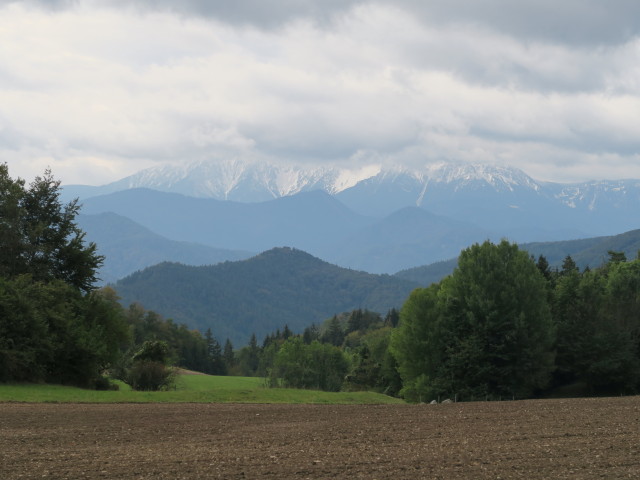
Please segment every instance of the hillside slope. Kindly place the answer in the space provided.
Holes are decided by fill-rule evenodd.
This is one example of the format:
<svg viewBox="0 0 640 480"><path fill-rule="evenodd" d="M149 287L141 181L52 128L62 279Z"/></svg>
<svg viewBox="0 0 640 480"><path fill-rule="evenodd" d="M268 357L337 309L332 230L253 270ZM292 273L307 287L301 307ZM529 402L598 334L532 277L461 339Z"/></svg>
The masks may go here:
<svg viewBox="0 0 640 480"><path fill-rule="evenodd" d="M327 263L299 250L288 248L275 248L247 260L204 267L191 267L174 263L166 263L145 269L117 282L115 287L125 305L136 302L169 318L202 331L211 328L215 336L222 339L230 338L236 346L245 344L253 332L260 338L286 324L294 331L299 332L312 323L318 323L335 314L358 308L365 308L384 313L393 307L400 308L408 295L417 285L413 282L386 275L374 275L342 268Z"/></svg>
<svg viewBox="0 0 640 480"><path fill-rule="evenodd" d="M609 257L608 251L624 252L628 260L636 258L640 251L640 230L633 230L619 235L572 240L553 242L541 242L521 244L520 248L527 251L536 258L540 255L544 255L552 268L560 268L566 256L570 255L580 268L596 268L606 263ZM416 282L422 285L427 285L439 281L446 276L452 273L457 264L457 257L451 259L427 265L412 268L400 271L394 275L400 278Z"/></svg>
<svg viewBox="0 0 640 480"><path fill-rule="evenodd" d="M86 234L86 240L97 244L99 254L105 256L105 261L98 274L102 283L114 282L138 270L166 261L178 262L189 265L211 265L226 261L246 259L254 254L248 252L223 249L219 249L195 243L174 241L157 234L127 218L113 213L108 212L92 215L79 215L77 219L79 226Z"/></svg>
<svg viewBox="0 0 640 480"><path fill-rule="evenodd" d="M263 251L280 245L291 245L306 251L315 252L325 247L327 241L347 235L372 222L369 218L354 213L328 194L321 191L306 192L265 202L248 204L244 203L189 197L178 194L162 192L146 189L132 189L85 200L82 212L89 214L112 212L129 218L154 232L172 240L193 242L220 248L253 251Z"/></svg>

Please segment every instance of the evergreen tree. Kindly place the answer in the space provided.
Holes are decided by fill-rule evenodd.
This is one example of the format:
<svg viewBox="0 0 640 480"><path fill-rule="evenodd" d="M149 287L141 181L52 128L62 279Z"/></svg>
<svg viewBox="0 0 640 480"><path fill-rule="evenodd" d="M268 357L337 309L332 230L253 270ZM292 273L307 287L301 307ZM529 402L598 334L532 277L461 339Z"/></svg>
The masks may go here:
<svg viewBox="0 0 640 480"><path fill-rule="evenodd" d="M227 371L230 371L236 365L236 361L232 343L231 343L230 339L227 338L224 345L223 352L223 357L226 367Z"/></svg>
<svg viewBox="0 0 640 480"><path fill-rule="evenodd" d="M311 344L315 340L320 340L320 333L318 328L314 323L310 326L305 328L304 332L302 337L305 344Z"/></svg>
<svg viewBox="0 0 640 480"><path fill-rule="evenodd" d="M103 260L97 253L97 246L92 243L85 245L84 239L85 235L78 227L75 220L80 207L76 199L63 206L60 200L60 182L54 179L48 169L42 177L37 177L26 189L23 181L10 179L7 165L3 163L0 167L0 211L3 215L3 220L0 226L0 239L3 243L0 255L0 275L11 278L23 274L30 274L35 281L48 282L54 280L61 280L75 288L87 292L93 289L96 278L96 273Z"/></svg>
<svg viewBox="0 0 640 480"><path fill-rule="evenodd" d="M334 315L329 322L326 330L322 336L322 343L329 343L335 346L341 346L344 340L345 334L336 315Z"/></svg>
<svg viewBox="0 0 640 480"><path fill-rule="evenodd" d="M388 311L388 312L385 318L384 323L386 326L391 326L389 327L396 328L398 325L400 320L400 316L398 311L394 308L393 308Z"/></svg>
<svg viewBox="0 0 640 480"><path fill-rule="evenodd" d="M252 333L249 344L241 349L238 356L238 363L243 376L253 376L257 373L260 363L260 354L261 350L257 343L256 334Z"/></svg>
<svg viewBox="0 0 640 480"><path fill-rule="evenodd" d="M548 262L545 256L541 255L540 254L536 263L537 268L547 281L550 281L552 277L551 270Z"/></svg>
<svg viewBox="0 0 640 480"><path fill-rule="evenodd" d="M0 381L33 380L92 386L102 385L101 372L117 358L122 343L127 341L127 332L122 309L111 297L93 292L97 269L103 260L97 253L95 244L84 245L84 235L74 220L80 208L75 200L64 206L60 201L60 182L54 180L50 172L46 171L44 177L38 177L26 188L23 180L10 178L7 165L0 164L0 301Z"/></svg>
<svg viewBox="0 0 640 480"><path fill-rule="evenodd" d="M563 261L562 267L561 270L560 275L566 275L579 271L579 270L575 262L570 255L567 255Z"/></svg>
<svg viewBox="0 0 640 480"><path fill-rule="evenodd" d="M285 324L282 334L279 338L286 340L293 336L293 332L292 332L287 324Z"/></svg>
<svg viewBox="0 0 640 480"><path fill-rule="evenodd" d="M227 375L227 367L223 357L222 347L215 337L214 337L210 328L208 328L205 334L205 339L207 347L208 361L208 365L209 367L207 373L215 375Z"/></svg>

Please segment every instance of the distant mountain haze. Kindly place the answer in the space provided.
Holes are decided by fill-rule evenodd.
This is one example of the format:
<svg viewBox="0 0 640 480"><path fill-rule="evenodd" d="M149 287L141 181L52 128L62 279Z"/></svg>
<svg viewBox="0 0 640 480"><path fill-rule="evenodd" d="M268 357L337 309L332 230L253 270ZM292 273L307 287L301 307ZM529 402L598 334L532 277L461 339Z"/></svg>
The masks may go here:
<svg viewBox="0 0 640 480"><path fill-rule="evenodd" d="M520 170L498 166L445 163L428 165L422 170L386 169L373 165L354 170L327 167L281 166L236 160L200 162L178 167L165 166L146 170L104 187L70 186L64 187L65 197L79 196L83 205L82 213L92 215L110 212L125 217L167 240L193 243L221 250L258 252L285 245L298 248L337 265L377 273L390 273L451 258L464 248L475 242L505 238L519 243L567 240L612 235L639 228L640 180L603 181L566 185L535 181ZM92 238L100 245L100 234Z"/></svg>
<svg viewBox="0 0 640 480"><path fill-rule="evenodd" d="M110 212L93 215L78 215L77 220L80 227L86 234L86 240L97 244L99 254L106 258L98 273L102 284L114 282L138 270L166 261L177 262L189 265L210 265L229 260L239 260L251 257L254 253L232 250L219 249L195 243L170 240L159 235L123 216Z"/></svg>
<svg viewBox="0 0 640 480"><path fill-rule="evenodd" d="M101 187L65 186L65 196L85 198L135 188L145 188L196 197L252 203L319 190L334 196L353 211L365 216L382 218L405 206L420 206L433 213L472 223L503 235L512 235L521 241L540 241L614 234L638 228L636 208L640 200L640 180L595 181L572 184L564 184L536 181L517 168L489 165L446 162L427 164L421 169L384 168L379 165L368 165L353 169L335 167L287 166L234 159L195 162L179 166L162 166L144 170L121 180Z"/></svg>
<svg viewBox="0 0 640 480"><path fill-rule="evenodd" d="M640 251L640 229L613 236L596 237L584 239L550 242L539 242L520 244L520 248L530 253L536 260L541 254L546 258L551 268L560 269L565 258L570 255L580 269L600 267L609 260L609 251L623 252L629 260L637 258ZM431 264L407 269L396 273L397 277L417 282L424 286L439 281L444 277L452 273L457 264L457 257Z"/></svg>

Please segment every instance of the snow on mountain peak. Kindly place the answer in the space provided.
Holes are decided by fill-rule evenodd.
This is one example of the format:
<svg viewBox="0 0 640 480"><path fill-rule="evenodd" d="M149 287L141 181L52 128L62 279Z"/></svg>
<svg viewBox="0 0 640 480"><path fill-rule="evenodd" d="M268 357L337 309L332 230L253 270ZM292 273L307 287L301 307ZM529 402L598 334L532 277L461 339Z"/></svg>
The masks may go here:
<svg viewBox="0 0 640 480"><path fill-rule="evenodd" d="M455 184L457 189L478 181L485 182L497 190L512 190L517 186L538 190L540 186L523 172L514 168L480 164L451 163L443 162L425 164L422 168L409 168L400 166L384 167L379 164L371 164L353 168L269 163L237 158L220 160L199 161L181 165L163 165L143 170L116 183L125 188L143 187L201 197L211 197L225 200L258 201L292 195L305 191L321 189L333 195L355 186L365 180L375 178L377 182L394 182L402 177L426 186L431 182Z"/></svg>

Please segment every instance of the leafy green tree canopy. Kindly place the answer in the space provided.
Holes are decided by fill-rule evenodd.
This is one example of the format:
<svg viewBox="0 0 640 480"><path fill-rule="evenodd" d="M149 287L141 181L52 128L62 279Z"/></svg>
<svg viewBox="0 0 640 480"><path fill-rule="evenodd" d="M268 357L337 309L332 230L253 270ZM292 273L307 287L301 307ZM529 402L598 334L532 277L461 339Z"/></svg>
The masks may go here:
<svg viewBox="0 0 640 480"><path fill-rule="evenodd" d="M470 399L491 396L505 396L526 397L547 385L553 366L554 327L552 322L544 276L527 253L518 249L517 245L504 241L497 245L487 241L481 245L477 244L461 252L455 272L439 284L413 292L401 310L401 323L392 340L392 350L398 362L406 395L414 399L447 395Z"/></svg>

